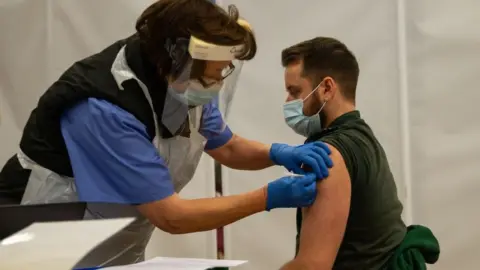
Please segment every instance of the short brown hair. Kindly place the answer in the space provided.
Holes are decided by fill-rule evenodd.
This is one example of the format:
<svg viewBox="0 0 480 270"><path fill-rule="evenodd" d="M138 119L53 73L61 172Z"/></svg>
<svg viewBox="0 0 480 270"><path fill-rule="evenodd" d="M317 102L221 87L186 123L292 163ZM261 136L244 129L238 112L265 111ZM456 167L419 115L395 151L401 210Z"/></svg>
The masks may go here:
<svg viewBox="0 0 480 270"><path fill-rule="evenodd" d="M165 45L169 40L174 41L180 38L188 39L192 35L207 42L222 45L229 46L245 44L245 50L243 55L238 59L243 60L250 60L255 56L257 48L255 37L252 31L238 24L239 13L236 7L231 4L227 13L223 8L207 0L157 0L144 11L138 19L136 23L137 34L141 41L149 58L157 67L161 68L161 73L165 75L170 73L172 66L172 60L167 51Z"/></svg>
<svg viewBox="0 0 480 270"><path fill-rule="evenodd" d="M282 59L282 65L285 67L295 62L303 60L303 73L311 79L314 84L321 82L319 80L327 76L331 76L340 86L340 90L346 99L355 101L356 88L359 74L359 68L358 63L353 53L341 42L333 38L327 37L317 37L300 43L299 43L283 50L281 55Z"/></svg>

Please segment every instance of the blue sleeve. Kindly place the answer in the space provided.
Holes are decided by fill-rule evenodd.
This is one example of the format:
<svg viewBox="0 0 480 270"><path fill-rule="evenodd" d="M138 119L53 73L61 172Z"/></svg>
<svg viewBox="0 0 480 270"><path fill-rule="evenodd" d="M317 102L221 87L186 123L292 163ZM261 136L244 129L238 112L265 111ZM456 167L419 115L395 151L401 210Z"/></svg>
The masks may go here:
<svg viewBox="0 0 480 270"><path fill-rule="evenodd" d="M65 112L61 120L61 130L67 147L73 170L78 196L81 201L91 202L112 203L139 204L160 200L174 194L174 189L168 168L151 141L146 131L146 127L131 114L107 101L90 98Z"/></svg>
<svg viewBox="0 0 480 270"><path fill-rule="evenodd" d="M226 144L233 136L233 134L229 127L224 123L222 116L215 102L212 102L208 104L203 106L202 123L199 132L208 140L205 146L205 150L212 150L222 146Z"/></svg>

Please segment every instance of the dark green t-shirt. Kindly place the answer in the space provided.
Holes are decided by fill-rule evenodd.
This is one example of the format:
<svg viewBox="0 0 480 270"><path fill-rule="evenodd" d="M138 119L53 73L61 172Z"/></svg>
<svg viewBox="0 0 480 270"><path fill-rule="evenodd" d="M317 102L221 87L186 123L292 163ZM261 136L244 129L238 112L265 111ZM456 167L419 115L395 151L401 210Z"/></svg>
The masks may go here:
<svg viewBox="0 0 480 270"><path fill-rule="evenodd" d="M403 207L397 196L397 190L386 155L381 145L377 140L371 129L361 117L359 111L354 111L345 114L335 120L327 129L309 138L306 142L322 141L332 145L339 151L344 160L350 176L352 188L350 212L344 237L335 262L334 269L363 270L371 270L382 269L396 248L402 241L406 232L406 227L401 218ZM301 209L297 209L297 232L300 231L302 219ZM297 236L297 252L298 248L298 234Z"/></svg>

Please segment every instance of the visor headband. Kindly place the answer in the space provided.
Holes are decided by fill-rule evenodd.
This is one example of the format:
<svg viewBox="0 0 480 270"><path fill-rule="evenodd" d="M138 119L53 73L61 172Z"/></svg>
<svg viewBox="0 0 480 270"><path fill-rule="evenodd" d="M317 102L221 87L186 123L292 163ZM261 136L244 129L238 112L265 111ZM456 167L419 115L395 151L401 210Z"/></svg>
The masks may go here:
<svg viewBox="0 0 480 270"><path fill-rule="evenodd" d="M234 46L226 46L218 45L206 42L195 37L191 36L188 49L190 56L194 59L198 60L219 61L230 61L235 60L237 56L243 52L245 47L243 44Z"/></svg>

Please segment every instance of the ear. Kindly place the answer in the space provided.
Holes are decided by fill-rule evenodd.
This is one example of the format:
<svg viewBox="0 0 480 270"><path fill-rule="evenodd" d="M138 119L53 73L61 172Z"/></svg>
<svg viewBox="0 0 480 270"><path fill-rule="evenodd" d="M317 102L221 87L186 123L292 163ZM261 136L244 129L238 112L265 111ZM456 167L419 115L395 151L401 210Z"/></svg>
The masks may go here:
<svg viewBox="0 0 480 270"><path fill-rule="evenodd" d="M333 78L329 76L328 76L324 78L323 83L322 83L325 90L324 95L325 100L328 101L332 100L336 94L338 88L337 84Z"/></svg>

